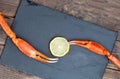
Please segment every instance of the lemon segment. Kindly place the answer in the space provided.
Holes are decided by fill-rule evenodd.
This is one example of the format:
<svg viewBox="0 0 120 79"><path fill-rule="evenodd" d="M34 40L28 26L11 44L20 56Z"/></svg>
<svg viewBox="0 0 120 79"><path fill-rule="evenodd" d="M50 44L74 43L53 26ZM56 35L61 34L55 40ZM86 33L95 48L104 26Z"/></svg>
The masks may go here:
<svg viewBox="0 0 120 79"><path fill-rule="evenodd" d="M62 37L55 37L50 43L50 50L53 56L59 57L63 57L64 56L69 52L70 46L70 45L66 38Z"/></svg>

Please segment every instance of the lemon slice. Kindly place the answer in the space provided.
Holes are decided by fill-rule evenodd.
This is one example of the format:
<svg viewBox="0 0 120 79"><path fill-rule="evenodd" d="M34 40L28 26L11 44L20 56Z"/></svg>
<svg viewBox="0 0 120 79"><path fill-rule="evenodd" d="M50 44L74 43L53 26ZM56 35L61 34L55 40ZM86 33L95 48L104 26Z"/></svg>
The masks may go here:
<svg viewBox="0 0 120 79"><path fill-rule="evenodd" d="M66 38L62 37L55 37L50 43L50 50L53 56L59 57L63 57L64 56L69 52L70 46L70 45Z"/></svg>

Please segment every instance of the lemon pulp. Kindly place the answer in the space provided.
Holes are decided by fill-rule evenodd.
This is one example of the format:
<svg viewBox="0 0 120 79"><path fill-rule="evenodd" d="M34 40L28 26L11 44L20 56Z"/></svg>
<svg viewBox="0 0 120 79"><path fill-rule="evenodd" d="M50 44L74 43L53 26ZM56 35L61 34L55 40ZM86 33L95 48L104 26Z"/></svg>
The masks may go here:
<svg viewBox="0 0 120 79"><path fill-rule="evenodd" d="M55 37L50 43L50 50L53 56L60 57L64 56L69 52L70 46L70 45L66 38L62 37Z"/></svg>

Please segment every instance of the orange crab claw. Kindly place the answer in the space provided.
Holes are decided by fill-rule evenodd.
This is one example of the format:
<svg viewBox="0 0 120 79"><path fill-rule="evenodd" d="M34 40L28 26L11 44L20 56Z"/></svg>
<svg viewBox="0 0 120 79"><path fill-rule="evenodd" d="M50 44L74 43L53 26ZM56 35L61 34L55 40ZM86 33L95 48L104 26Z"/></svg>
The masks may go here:
<svg viewBox="0 0 120 79"><path fill-rule="evenodd" d="M34 48L27 42L24 40L20 38L17 38L15 34L5 20L1 12L0 15L0 24L3 29L6 33L12 40L15 45L19 48L20 51L21 49L22 53L23 53L27 56L31 58L35 59L42 62L51 63L56 63L58 60L58 58L50 58L47 56L38 51Z"/></svg>
<svg viewBox="0 0 120 79"><path fill-rule="evenodd" d="M91 51L97 54L108 56L106 57L113 62L119 69L120 67L120 60L113 55L104 47L100 44L96 42L88 40L73 40L69 42L71 46L72 45L75 45L80 46L86 48Z"/></svg>

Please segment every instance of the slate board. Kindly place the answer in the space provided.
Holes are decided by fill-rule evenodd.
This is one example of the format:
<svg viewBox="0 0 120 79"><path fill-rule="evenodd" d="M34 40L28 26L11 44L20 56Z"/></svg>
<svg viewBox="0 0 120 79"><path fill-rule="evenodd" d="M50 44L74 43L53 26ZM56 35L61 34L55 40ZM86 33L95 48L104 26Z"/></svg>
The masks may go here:
<svg viewBox="0 0 120 79"><path fill-rule="evenodd" d="M49 43L52 38L56 36L61 36L65 37L70 40L77 39L85 39L92 40L98 42L104 46L110 51L112 51L117 35L117 33L94 24L81 20L69 15L60 12L41 5L37 5L28 3L26 0L22 0L13 24L12 27L18 37L20 37L24 39L34 46L37 49L45 54L50 57L54 57L50 54L49 47ZM81 47L73 46L71 46L70 53L65 56L61 58L60 59L58 63L52 64L42 63L32 59L26 56L22 53L18 49L13 43L10 38L7 38L6 44L2 55L0 60L0 64L3 64L12 68L14 68L40 77L43 79L102 79L108 60L105 56L98 55L92 52Z"/></svg>

